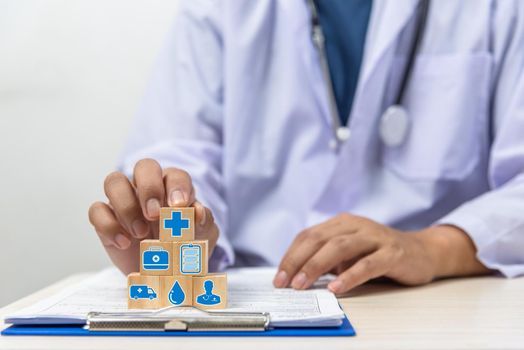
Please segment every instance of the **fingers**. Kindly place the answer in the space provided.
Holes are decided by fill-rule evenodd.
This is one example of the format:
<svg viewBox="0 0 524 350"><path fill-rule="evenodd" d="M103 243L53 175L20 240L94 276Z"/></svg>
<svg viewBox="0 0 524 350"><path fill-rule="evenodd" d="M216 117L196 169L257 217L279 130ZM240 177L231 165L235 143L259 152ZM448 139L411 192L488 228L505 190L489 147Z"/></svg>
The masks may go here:
<svg viewBox="0 0 524 350"><path fill-rule="evenodd" d="M104 184L104 188L106 195L113 210L114 214L124 228L133 236L137 238L145 238L149 233L149 225L144 219L140 205L136 197L134 188L128 179L123 173L115 172L106 177Z"/></svg>
<svg viewBox="0 0 524 350"><path fill-rule="evenodd" d="M273 282L276 288L280 288L287 287L291 281L293 287L299 289L304 288L308 280L307 276L303 274L297 274L305 263L318 251L322 248L325 243L336 236L344 234L352 234L357 230L353 222L341 224L343 220L348 220L343 216L337 216L337 217L315 226L300 233L296 238L284 256L279 266L279 270ZM348 217L351 221L353 217Z"/></svg>
<svg viewBox="0 0 524 350"><path fill-rule="evenodd" d="M336 236L331 239L314 255L304 264L295 278L292 282L292 287L296 289L305 289L311 286L319 277L345 262L354 258L368 254L377 249L377 244L363 234L355 234L353 235L342 235Z"/></svg>
<svg viewBox="0 0 524 350"><path fill-rule="evenodd" d="M191 206L195 201L195 193L190 175L185 171L174 168L169 168L164 170L164 183L168 205L174 207L184 207Z"/></svg>
<svg viewBox="0 0 524 350"><path fill-rule="evenodd" d="M214 218L210 209L203 206L200 202L196 201L194 204L195 210L195 216L196 228L195 235L196 239L204 239L208 240L209 254L211 254L217 242L219 233L217 225L215 223Z"/></svg>
<svg viewBox="0 0 524 350"><path fill-rule="evenodd" d="M128 249L131 244L131 240L127 235L124 228L121 226L110 207L106 204L101 202L95 202L89 209L89 219L104 246L113 246L122 250Z"/></svg>
<svg viewBox="0 0 524 350"><path fill-rule="evenodd" d="M210 251L212 251L218 238L218 230L210 210L201 205L195 205L195 191L188 173L179 169L173 168L162 170L157 161L150 159L142 159L135 166L132 183L123 173L115 172L107 177L104 183L104 189L109 202L105 204L100 202L93 204L89 210L89 218L114 263L124 272L136 271L138 264L138 256L140 240L147 237L158 238L158 222L161 206L188 207L193 205L197 208L196 215L196 233L209 240Z"/></svg>
<svg viewBox="0 0 524 350"><path fill-rule="evenodd" d="M207 228L214 223L214 219L212 216L211 212L203 205L198 201L197 200L194 204L195 212L195 221L197 225L197 231L203 231Z"/></svg>
<svg viewBox="0 0 524 350"><path fill-rule="evenodd" d="M273 282L274 286L278 288L283 288L288 286L295 275L306 261L313 256L316 251L321 248L327 238L325 232L322 228L318 229L312 228L312 229L301 232L294 241L284 256L279 266L278 271ZM302 284L302 281L296 281L296 285Z"/></svg>
<svg viewBox="0 0 524 350"><path fill-rule="evenodd" d="M195 193L190 175L185 171L175 168L168 168L163 171L157 161L151 159L142 159L135 165L134 176L134 182L136 186L136 191L144 217L151 221L159 218L159 212L161 207L166 204L172 207L184 207L191 206L195 200Z"/></svg>
<svg viewBox="0 0 524 350"><path fill-rule="evenodd" d="M134 181L136 188L136 193L138 197L140 207L144 217L151 221L159 218L160 209L164 202L165 194L162 170L158 162L152 159L142 159L136 163L134 170Z"/></svg>
<svg viewBox="0 0 524 350"><path fill-rule="evenodd" d="M364 283L371 279L379 277L386 274L391 267L392 256L391 252L386 249L380 249L369 255L364 257L356 262L354 265L341 274L327 286L333 293L337 294L344 293L355 287Z"/></svg>

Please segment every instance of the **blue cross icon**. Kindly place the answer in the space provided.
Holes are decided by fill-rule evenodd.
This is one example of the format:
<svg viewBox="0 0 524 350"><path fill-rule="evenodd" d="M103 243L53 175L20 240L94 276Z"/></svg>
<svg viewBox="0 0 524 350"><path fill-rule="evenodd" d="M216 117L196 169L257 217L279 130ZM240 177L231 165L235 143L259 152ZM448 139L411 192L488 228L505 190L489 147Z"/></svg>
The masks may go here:
<svg viewBox="0 0 524 350"><path fill-rule="evenodd" d="M181 213L182 212L174 211L170 214L172 214L171 219L167 218L163 220L163 228L167 230L170 229L171 231L171 236L174 237L181 237L182 235L182 229L186 229L189 228L190 222L189 224L189 219L183 219Z"/></svg>

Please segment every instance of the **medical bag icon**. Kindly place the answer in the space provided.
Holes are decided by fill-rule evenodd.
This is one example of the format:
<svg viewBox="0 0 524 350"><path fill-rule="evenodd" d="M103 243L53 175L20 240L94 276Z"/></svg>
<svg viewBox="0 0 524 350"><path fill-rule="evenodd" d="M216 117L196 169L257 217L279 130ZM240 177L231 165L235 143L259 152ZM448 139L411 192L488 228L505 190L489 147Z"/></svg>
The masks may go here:
<svg viewBox="0 0 524 350"><path fill-rule="evenodd" d="M195 306L200 309L223 309L227 307L227 279L225 273L208 273L209 265L209 241L204 239L195 239L195 207L162 207L160 211L158 226L159 236L155 239L144 239L140 241L139 260L140 271L129 274L127 280L128 291L127 300L128 309L158 309L170 306Z"/></svg>
<svg viewBox="0 0 524 350"><path fill-rule="evenodd" d="M202 264L202 259L201 246L192 244L183 244L180 249L180 267L181 273L186 274L196 274L201 272Z"/></svg>
<svg viewBox="0 0 524 350"><path fill-rule="evenodd" d="M161 247L149 247L149 249L143 252L142 263L143 261L143 270L165 270L169 269L169 252L165 250Z"/></svg>

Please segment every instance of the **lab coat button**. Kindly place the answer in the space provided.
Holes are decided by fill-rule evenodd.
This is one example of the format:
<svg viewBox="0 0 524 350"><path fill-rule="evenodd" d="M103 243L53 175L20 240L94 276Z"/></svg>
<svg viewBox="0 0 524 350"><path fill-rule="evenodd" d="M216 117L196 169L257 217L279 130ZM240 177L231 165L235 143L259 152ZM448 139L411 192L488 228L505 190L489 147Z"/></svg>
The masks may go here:
<svg viewBox="0 0 524 350"><path fill-rule="evenodd" d="M350 136L350 129L347 127L338 127L336 133L337 139L342 142L349 140Z"/></svg>

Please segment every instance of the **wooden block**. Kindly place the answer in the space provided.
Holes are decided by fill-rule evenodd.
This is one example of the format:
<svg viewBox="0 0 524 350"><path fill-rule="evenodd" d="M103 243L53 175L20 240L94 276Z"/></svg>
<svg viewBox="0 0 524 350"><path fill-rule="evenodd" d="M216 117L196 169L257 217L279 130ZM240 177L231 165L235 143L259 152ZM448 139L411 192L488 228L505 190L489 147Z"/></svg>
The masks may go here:
<svg viewBox="0 0 524 350"><path fill-rule="evenodd" d="M224 273L216 273L203 276L193 276L193 305L196 307L206 309L222 309L227 307L227 275Z"/></svg>
<svg viewBox="0 0 524 350"><path fill-rule="evenodd" d="M175 275L171 276L160 276L160 280L161 296L160 303L161 307L176 305L192 305L193 295L193 282L191 276L181 275Z"/></svg>
<svg viewBox="0 0 524 350"><path fill-rule="evenodd" d="M161 291L160 286L160 276L142 276L138 273L132 273L128 275L128 308L133 309L156 309L160 307L160 295Z"/></svg>
<svg viewBox="0 0 524 350"><path fill-rule="evenodd" d="M208 251L208 240L195 240L197 241L173 242L173 275L205 275L208 271L208 260L209 256Z"/></svg>
<svg viewBox="0 0 524 350"><path fill-rule="evenodd" d="M144 276L148 275L151 276L161 276L159 275L168 276L173 275L173 242L162 242L158 240L152 240L148 239L140 241L140 274Z"/></svg>
<svg viewBox="0 0 524 350"><path fill-rule="evenodd" d="M190 207L184 208L179 208L165 207L160 209L159 234L160 241L189 241L194 240L194 225L195 227L194 218L195 215L194 208Z"/></svg>

